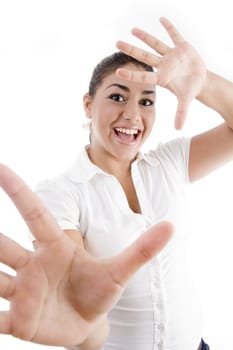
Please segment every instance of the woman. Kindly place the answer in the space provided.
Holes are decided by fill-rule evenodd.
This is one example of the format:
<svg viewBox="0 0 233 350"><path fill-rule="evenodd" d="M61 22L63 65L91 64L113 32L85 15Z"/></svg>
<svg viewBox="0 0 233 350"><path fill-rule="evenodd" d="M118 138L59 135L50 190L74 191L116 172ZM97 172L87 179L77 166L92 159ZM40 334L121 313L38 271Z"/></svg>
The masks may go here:
<svg viewBox="0 0 233 350"><path fill-rule="evenodd" d="M1 261L18 271L16 279L1 272L0 295L11 302L11 310L0 314L0 332L13 334L18 337L39 343L84 350L99 349L124 349L145 350L149 349L184 350L209 349L201 339L201 314L196 295L185 269L185 247L187 228L184 221L185 195L185 185L201 178L233 158L233 120L232 83L206 70L203 62L197 53L182 37L168 20L160 19L174 43L174 49L139 29L134 29L133 33L156 51L156 55L119 41L117 45L122 52L107 58L96 67L91 80L89 91L84 97L84 107L91 124L90 144L82 151L73 167L54 179L38 184L37 191L42 201L10 170L2 165L0 171L1 185L15 203L35 238L34 243L37 249L33 254L5 237L1 236ZM155 118L155 85L163 86L175 94L178 100L175 126L179 129L183 126L190 102L195 98L219 113L225 119L223 124L191 139L182 138L171 141L146 154L140 153L141 147L151 132ZM151 66L158 68L155 73Z"/></svg>

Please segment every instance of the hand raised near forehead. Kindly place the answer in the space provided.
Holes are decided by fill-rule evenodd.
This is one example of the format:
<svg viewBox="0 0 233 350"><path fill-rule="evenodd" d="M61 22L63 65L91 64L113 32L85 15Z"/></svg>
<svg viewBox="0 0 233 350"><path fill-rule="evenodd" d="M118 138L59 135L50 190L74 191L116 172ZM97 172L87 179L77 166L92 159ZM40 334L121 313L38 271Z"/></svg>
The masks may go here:
<svg viewBox="0 0 233 350"><path fill-rule="evenodd" d="M117 47L123 52L131 56L156 68L156 72L138 71L132 71L121 68L115 72L120 77L129 80L142 83L155 84L166 88L176 95L178 103L175 120L175 127L180 130L184 123L188 110L190 104L193 99L198 96L202 89L206 80L206 68L201 58L194 48L189 44L177 30L173 24L165 18L161 18L160 21L172 40L174 47L167 46L167 44L148 33L140 29L136 28L132 29L132 34L142 41L155 51L154 53L147 51L125 42L121 41L117 41Z"/></svg>
<svg viewBox="0 0 233 350"><path fill-rule="evenodd" d="M171 236L172 226L165 222L158 224L143 234L140 238L118 255L106 260L97 259L89 254L84 248L80 247L61 230L53 217L44 206L37 195L10 169L4 165L0 164L0 185L12 200L36 239L38 247L34 253L22 247L17 243L0 233L0 262L15 270L17 276L11 276L6 273L0 272L0 296L10 302L10 309L6 311L0 311L0 333L11 334L22 339L38 343L57 346L73 346L81 343L92 333L95 326L106 314L118 300L129 278L144 264L162 249Z"/></svg>

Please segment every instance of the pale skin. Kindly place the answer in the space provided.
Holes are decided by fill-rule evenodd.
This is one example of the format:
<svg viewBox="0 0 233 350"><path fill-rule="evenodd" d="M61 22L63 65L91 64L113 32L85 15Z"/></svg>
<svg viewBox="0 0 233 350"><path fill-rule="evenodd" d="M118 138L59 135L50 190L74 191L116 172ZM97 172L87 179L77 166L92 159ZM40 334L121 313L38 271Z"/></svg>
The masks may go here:
<svg viewBox="0 0 233 350"><path fill-rule="evenodd" d="M17 273L16 278L0 272L0 296L10 301L11 307L9 311L0 313L0 333L11 334L19 338L43 344L72 347L72 349L89 350L98 350L105 341L108 335L107 313L119 298L125 285L134 272L160 251L171 237L173 229L171 224L167 222L160 223L143 234L138 240L119 255L107 260L99 260L92 256L85 250L80 232L76 231L63 232L35 194L29 188L15 173L4 165L0 165L0 185L11 198L36 239L37 247L35 252L28 251L4 235L0 235L0 261L14 269ZM93 119L93 141L89 148L89 156L95 163L116 176L124 189L130 205L134 211L140 212L140 208L130 174L130 165L145 140L149 135L154 122L146 120L145 114L150 112L138 103L141 99L142 91L151 91L154 85L163 86L177 96L178 102L175 124L178 129L182 127L191 101L195 98L219 113L224 120L223 124L211 130L192 138L189 165L189 173L191 181L198 180L220 166L233 159L233 84L207 70L199 55L167 19L160 20L174 43L173 49L142 30L134 29L132 33L156 51L152 54L123 42L116 43L119 49L157 68L155 73L138 70L130 66L117 70L116 75L108 78L112 82L123 83L129 87L128 102L116 107L116 115L109 124L99 117L98 113L102 100L85 95L84 104L87 116ZM133 146L116 145L112 137L110 126L123 121L133 125L137 122L143 130L141 142ZM107 79L101 88L107 88L109 82Z"/></svg>
<svg viewBox="0 0 233 350"><path fill-rule="evenodd" d="M107 260L100 260L93 257L83 248L81 242L70 239L58 226L54 219L46 209L38 198L18 176L5 166L0 165L0 182L2 187L11 198L30 229L36 237L38 247L35 252L28 251L7 237L0 235L0 261L14 269L17 273L16 278L0 272L0 296L10 301L11 307L9 311L0 313L0 333L12 334L22 339L44 344L62 346L70 346L84 343L81 349L98 348L108 331L105 315L120 296L127 281L134 272L154 255L161 250L172 234L172 228L171 224L164 222L152 228L137 241L119 255ZM101 324L101 333L94 337L84 342ZM93 338L95 342L93 347Z"/></svg>
<svg viewBox="0 0 233 350"><path fill-rule="evenodd" d="M189 105L194 98L211 108L219 113L224 120L223 124L213 129L192 138L189 165L189 175L192 182L200 179L233 159L233 105L232 101L233 91L233 84L225 79L206 69L204 63L196 51L183 37L177 30L172 23L165 18L161 18L160 21L168 33L174 44L173 49L155 37L138 28L132 29L132 34L144 42L156 52L153 54L122 41L117 42L117 47L122 51L157 68L157 72L137 72L128 70L121 68L117 70L117 75L123 79L144 83L156 84L169 90L177 97L178 103L175 119L175 127L178 129L182 128L186 118Z"/></svg>

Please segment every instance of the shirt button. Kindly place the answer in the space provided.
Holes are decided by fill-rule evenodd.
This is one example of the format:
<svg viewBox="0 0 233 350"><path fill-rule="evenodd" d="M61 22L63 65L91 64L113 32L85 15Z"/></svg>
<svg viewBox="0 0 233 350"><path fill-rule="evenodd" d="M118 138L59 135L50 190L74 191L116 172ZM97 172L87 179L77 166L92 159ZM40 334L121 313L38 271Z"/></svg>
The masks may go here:
<svg viewBox="0 0 233 350"><path fill-rule="evenodd" d="M158 328L160 331L164 331L165 329L164 324L160 323L159 325L158 323Z"/></svg>
<svg viewBox="0 0 233 350"><path fill-rule="evenodd" d="M163 349L163 343L161 341L156 345L158 345L158 349L161 350Z"/></svg>

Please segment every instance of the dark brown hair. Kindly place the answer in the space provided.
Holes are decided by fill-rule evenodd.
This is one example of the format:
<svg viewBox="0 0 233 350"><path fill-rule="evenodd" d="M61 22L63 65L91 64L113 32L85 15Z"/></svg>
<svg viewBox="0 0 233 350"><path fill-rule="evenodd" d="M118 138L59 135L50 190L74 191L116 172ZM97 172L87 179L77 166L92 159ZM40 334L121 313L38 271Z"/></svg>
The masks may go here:
<svg viewBox="0 0 233 350"><path fill-rule="evenodd" d="M112 73L118 68L123 66L129 63L133 63L134 65L142 67L147 71L153 72L153 67L150 66L143 62L136 60L136 59L121 52L116 52L111 55L106 57L99 62L95 68L92 74L92 76L89 85L89 91L88 91L90 96L94 96L98 87L101 85L105 77Z"/></svg>

